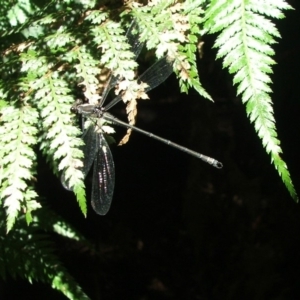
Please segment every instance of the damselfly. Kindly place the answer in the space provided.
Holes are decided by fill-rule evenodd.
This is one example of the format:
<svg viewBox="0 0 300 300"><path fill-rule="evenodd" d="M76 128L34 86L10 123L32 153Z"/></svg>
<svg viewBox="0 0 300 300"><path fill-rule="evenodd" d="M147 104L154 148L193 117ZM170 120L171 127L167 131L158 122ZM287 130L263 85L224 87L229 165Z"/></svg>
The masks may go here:
<svg viewBox="0 0 300 300"><path fill-rule="evenodd" d="M77 103L72 108L73 112L80 114L86 118L94 118L98 119L96 126L92 121L82 136L85 146L83 150L84 154L84 159L82 171L85 177L93 164L92 190L91 203L93 208L97 214L104 215L108 212L111 205L115 181L115 171L114 164L111 152L107 142L104 136L104 132L101 127L105 121L111 123L136 131L162 142L198 158L211 165L217 168L222 168L222 164L215 159L194 151L136 127L120 120L107 112L108 110L123 99L120 95L116 97L109 103L105 106L103 106L105 100L109 92L118 82L118 78L112 75L109 80L107 85L103 93L100 101L98 105ZM166 56L157 61L138 78L139 81L147 84L145 92L152 90L163 82L169 77L173 70L172 64ZM137 31L134 21L127 33L127 37L136 59L142 48L143 44L139 42ZM63 175L62 179L63 185L68 188Z"/></svg>

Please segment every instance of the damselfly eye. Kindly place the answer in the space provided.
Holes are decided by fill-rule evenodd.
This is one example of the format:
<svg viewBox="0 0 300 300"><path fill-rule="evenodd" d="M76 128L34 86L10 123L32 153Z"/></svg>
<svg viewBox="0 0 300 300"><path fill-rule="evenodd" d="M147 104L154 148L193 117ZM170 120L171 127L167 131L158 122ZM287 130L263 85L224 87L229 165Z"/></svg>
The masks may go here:
<svg viewBox="0 0 300 300"><path fill-rule="evenodd" d="M70 110L72 113L78 113L78 108L76 106L72 106Z"/></svg>

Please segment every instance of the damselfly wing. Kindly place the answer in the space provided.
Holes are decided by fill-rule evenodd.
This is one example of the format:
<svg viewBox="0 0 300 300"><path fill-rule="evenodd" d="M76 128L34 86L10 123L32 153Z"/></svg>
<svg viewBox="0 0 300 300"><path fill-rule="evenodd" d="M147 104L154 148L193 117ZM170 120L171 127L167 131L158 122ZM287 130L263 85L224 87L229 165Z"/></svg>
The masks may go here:
<svg viewBox="0 0 300 300"><path fill-rule="evenodd" d="M105 138L103 134L100 133L95 136L97 136L98 152L95 157L93 169L92 189L91 204L94 210L97 214L104 215L109 211L111 205L113 194L115 182L115 170L114 163L111 151Z"/></svg>

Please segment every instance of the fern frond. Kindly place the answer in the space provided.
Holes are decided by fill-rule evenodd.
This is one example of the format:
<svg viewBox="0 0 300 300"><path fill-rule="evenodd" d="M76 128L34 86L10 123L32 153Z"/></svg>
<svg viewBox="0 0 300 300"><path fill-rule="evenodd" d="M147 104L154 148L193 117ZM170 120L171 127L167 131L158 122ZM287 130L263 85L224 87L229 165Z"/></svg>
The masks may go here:
<svg viewBox="0 0 300 300"><path fill-rule="evenodd" d="M202 8L204 1L200 0L195 1L189 0L182 3L175 1L155 1L155 6L151 7L151 2L148 7L134 8L131 13L139 25L141 33L140 40L145 41L148 49L156 48L156 54L159 59L166 53L174 65L174 69L179 78L179 84L182 92L187 92L191 86L196 89L200 95L208 99L212 100L210 96L201 85L196 64L196 53L198 41L200 34L200 26L202 22L203 9ZM151 26L154 22L158 26Z"/></svg>
<svg viewBox="0 0 300 300"><path fill-rule="evenodd" d="M54 166L54 170L61 170L66 169L65 177L82 192L77 199L84 215L86 215L87 210L84 190L83 175L79 167L82 165L81 159L83 154L80 148L83 144L82 140L78 136L80 133L79 129L72 124L74 122L69 113L71 105L75 100L67 94L70 93L67 82L63 79L59 79L56 73L54 73L44 78L39 79L36 83L39 88L38 92L36 94L36 100L38 100L38 106L42 120L42 134L40 140L41 149L46 156L47 157L55 162L60 161L59 167Z"/></svg>
<svg viewBox="0 0 300 300"><path fill-rule="evenodd" d="M33 217L33 221L32 225L40 230L47 232L55 233L62 237L75 241L83 243L87 246L92 247L83 235L74 228L59 215L48 207L44 202L43 207L36 212Z"/></svg>
<svg viewBox="0 0 300 300"><path fill-rule="evenodd" d="M37 142L37 128L33 125L37 124L38 112L30 106L26 105L17 109L11 104L1 108L0 145L0 155L2 164L0 198L6 208L7 214L7 231L10 231L17 218L22 207L27 214L30 222L30 212L40 206L34 200L38 196L32 189L32 180L35 173L34 165L36 161L36 156L33 147Z"/></svg>
<svg viewBox="0 0 300 300"><path fill-rule="evenodd" d="M212 101L211 97L201 85L196 63L196 57L197 45L199 41L199 36L201 36L200 26L201 22L202 24L204 11L202 7L205 1L201 0L196 1L190 0L185 2L184 11L184 15L188 16L189 31L187 35L188 41L184 47L180 46L181 52L186 54L187 60L190 66L190 69L184 71L188 74L186 81L184 75L180 77L179 81L181 88L181 92L187 92L190 86L191 86L202 96Z"/></svg>
<svg viewBox="0 0 300 300"><path fill-rule="evenodd" d="M59 217L52 212L46 209L39 209L33 219L32 226L27 226L23 218L19 218L14 227L8 234L5 234L5 226L4 222L0 222L0 276L4 279L8 273L14 278L18 277L26 279L31 283L41 281L50 285L65 295L69 299L90 299L62 265L58 258L54 253L53 243L49 242L49 236L41 230L60 232L64 236L80 241L84 241L81 236ZM47 221L49 216L50 223ZM3 215L0 212L0 217Z"/></svg>
<svg viewBox="0 0 300 300"><path fill-rule="evenodd" d="M107 21L104 25L97 27L93 28L92 32L94 36L94 40L99 46L103 54L100 60L101 64L113 71L116 76L124 77L127 79L134 79L135 75L135 69L137 68L137 64L134 60L134 55L130 50L130 46L125 36L125 33L120 24L112 21Z"/></svg>
<svg viewBox="0 0 300 300"><path fill-rule="evenodd" d="M274 37L280 37L279 32L269 18L281 18L284 16L281 10L292 9L284 0L273 1L269 0L261 1L235 1L215 0L211 2L206 14L206 21L204 25L205 29L210 33L220 32L216 41L214 47L219 48L217 58L223 58L223 66L229 69L230 73L235 74L233 81L238 86L237 93L242 95L242 100L246 105L246 110L250 121L254 123L255 129L262 141L263 145L271 156L271 160L278 172L291 195L295 201L299 201L289 173L287 166L280 156L282 152L276 130L275 121L273 114L272 101L269 95L272 91L270 87L271 80L269 74L272 74L272 66L276 62L270 57L275 54L270 45L275 43Z"/></svg>

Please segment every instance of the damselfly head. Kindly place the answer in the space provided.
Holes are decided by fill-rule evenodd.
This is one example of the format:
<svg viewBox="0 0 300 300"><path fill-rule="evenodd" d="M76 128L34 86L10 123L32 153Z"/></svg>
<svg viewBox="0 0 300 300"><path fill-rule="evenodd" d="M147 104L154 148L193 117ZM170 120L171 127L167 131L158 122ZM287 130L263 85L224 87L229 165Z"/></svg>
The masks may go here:
<svg viewBox="0 0 300 300"><path fill-rule="evenodd" d="M83 104L83 100L81 99L76 99L75 103L73 105L70 110L71 112L75 114L79 113L79 111L78 107Z"/></svg>
<svg viewBox="0 0 300 300"><path fill-rule="evenodd" d="M78 109L77 104L76 106L72 106L70 110L72 113L77 114L78 113Z"/></svg>

